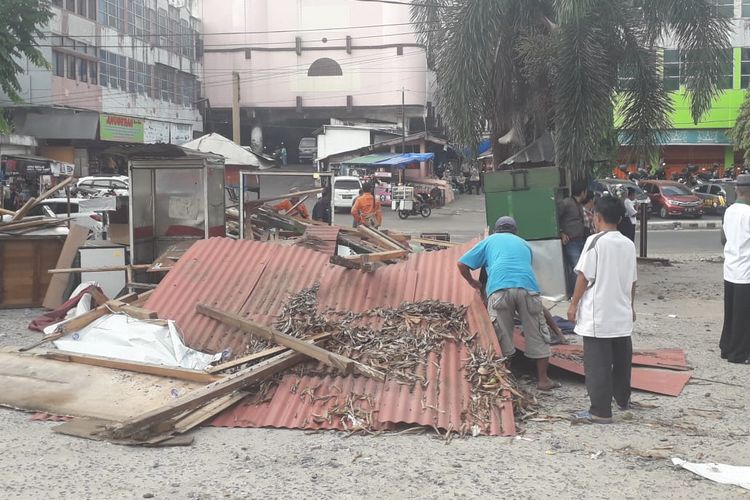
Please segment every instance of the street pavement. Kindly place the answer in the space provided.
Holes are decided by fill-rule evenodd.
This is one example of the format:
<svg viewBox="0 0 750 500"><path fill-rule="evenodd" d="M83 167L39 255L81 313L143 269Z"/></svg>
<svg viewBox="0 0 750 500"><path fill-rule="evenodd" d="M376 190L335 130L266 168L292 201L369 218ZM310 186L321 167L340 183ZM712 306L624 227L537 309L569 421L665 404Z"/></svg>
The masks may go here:
<svg viewBox="0 0 750 500"><path fill-rule="evenodd" d="M430 217L425 219L420 216L401 220L389 207L384 207L384 227L406 233L416 235L423 233L449 233L453 242L466 242L483 233L486 227L483 195L459 195L456 201L440 209L434 209ZM681 255L694 255L717 256L722 253L718 228L709 226L720 226L721 218L713 215L707 215L701 220L664 220L654 217L649 220L648 256L652 257ZM307 175L291 177L266 177L261 180L261 198L282 195L294 186L301 190L314 188L314 181L312 175L315 169L310 165L294 165L283 169ZM347 210L334 214L334 222L339 225L348 226L353 221ZM311 211L315 201L311 198L306 204ZM700 229L684 229L680 227L688 227L697 223Z"/></svg>

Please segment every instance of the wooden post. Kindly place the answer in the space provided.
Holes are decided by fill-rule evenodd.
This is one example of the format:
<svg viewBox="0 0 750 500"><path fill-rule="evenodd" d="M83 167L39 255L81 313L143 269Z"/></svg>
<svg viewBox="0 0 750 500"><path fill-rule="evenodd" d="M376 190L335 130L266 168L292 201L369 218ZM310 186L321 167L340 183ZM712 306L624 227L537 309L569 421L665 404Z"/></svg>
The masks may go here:
<svg viewBox="0 0 750 500"><path fill-rule="evenodd" d="M233 90L232 113L232 120L233 140L237 145L241 145L240 103L240 76L238 72L233 72Z"/></svg>

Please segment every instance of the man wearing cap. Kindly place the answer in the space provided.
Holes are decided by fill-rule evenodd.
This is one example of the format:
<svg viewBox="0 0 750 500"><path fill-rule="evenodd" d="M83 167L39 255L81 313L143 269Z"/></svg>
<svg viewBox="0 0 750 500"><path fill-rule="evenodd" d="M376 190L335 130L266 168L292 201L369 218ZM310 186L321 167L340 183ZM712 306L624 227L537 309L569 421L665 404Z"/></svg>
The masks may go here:
<svg viewBox="0 0 750 500"><path fill-rule="evenodd" d="M537 388L545 391L560 387L548 377L547 371L551 354L550 343L550 333L546 325L543 305L540 298L540 290L532 266L532 250L526 241L516 235L518 226L512 217L500 217L496 223L494 234L481 241L465 254L458 262L458 269L464 279L474 288L481 292L482 284L473 277L470 271L485 268L487 275L486 293L488 310L494 324L503 355L510 358L515 352L515 347L513 342L514 316L517 313L521 320L526 344L525 356L536 361L537 371Z"/></svg>
<svg viewBox="0 0 750 500"><path fill-rule="evenodd" d="M720 343L721 357L733 363L750 364L750 195L750 174L738 175L736 182L737 199L734 204L727 209L724 216L723 229L725 243L724 282L725 295L724 300L725 305L724 322Z"/></svg>

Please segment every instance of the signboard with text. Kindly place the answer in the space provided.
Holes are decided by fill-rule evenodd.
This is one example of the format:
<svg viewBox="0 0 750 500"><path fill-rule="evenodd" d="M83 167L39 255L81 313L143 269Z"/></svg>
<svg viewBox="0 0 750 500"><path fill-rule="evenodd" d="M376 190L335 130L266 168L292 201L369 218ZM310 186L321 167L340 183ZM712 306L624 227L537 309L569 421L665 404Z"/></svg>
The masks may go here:
<svg viewBox="0 0 750 500"><path fill-rule="evenodd" d="M144 143L144 123L142 119L114 115L100 114L100 139L105 141L138 143Z"/></svg>

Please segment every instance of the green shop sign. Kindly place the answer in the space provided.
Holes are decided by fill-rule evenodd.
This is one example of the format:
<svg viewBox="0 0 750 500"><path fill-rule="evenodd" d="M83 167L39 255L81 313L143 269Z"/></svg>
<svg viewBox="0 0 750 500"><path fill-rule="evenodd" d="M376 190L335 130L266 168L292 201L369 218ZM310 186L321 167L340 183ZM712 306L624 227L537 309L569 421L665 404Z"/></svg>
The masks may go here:
<svg viewBox="0 0 750 500"><path fill-rule="evenodd" d="M689 145L701 145L730 146L734 144L727 135L725 130L710 129L698 130L670 130L665 132L662 136L661 145L666 146ZM629 146L630 138L627 132L619 132L619 144Z"/></svg>
<svg viewBox="0 0 750 500"><path fill-rule="evenodd" d="M144 143L144 122L142 119L123 116L100 114L100 139L106 141L136 143Z"/></svg>

